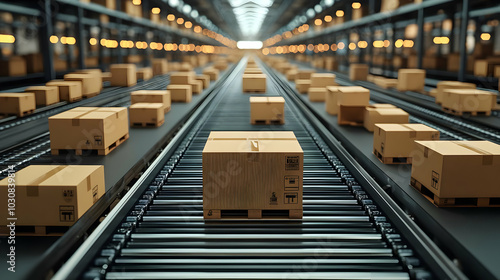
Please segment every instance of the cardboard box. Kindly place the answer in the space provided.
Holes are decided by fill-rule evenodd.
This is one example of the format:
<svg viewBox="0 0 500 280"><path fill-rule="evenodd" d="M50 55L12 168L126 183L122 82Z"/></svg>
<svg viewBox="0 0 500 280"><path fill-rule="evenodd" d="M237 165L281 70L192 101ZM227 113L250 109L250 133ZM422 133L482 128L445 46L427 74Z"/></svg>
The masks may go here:
<svg viewBox="0 0 500 280"><path fill-rule="evenodd" d="M105 82L111 82L111 80L112 76L110 72L103 72L101 75L101 77L104 83Z"/></svg>
<svg viewBox="0 0 500 280"><path fill-rule="evenodd" d="M163 75L167 73L168 71L168 64L167 59L162 59L158 58L152 60L153 75L155 76L159 75Z"/></svg>
<svg viewBox="0 0 500 280"><path fill-rule="evenodd" d="M437 130L422 124L375 124L374 139L373 145L374 149L373 153L385 164L411 164L413 155L416 151L415 140L439 140L439 131Z"/></svg>
<svg viewBox="0 0 500 280"><path fill-rule="evenodd" d="M476 85L472 83L468 83L455 81L442 81L437 83L437 87L435 93L435 101L438 105L442 103L444 91L450 89L476 89ZM430 92L431 96L434 95L432 94L434 93Z"/></svg>
<svg viewBox="0 0 500 280"><path fill-rule="evenodd" d="M102 77L101 75L93 74L87 74L83 73L85 74L68 74L64 75L64 80L67 81L77 81L82 83L82 96L86 98L92 97L98 95L100 92L102 88Z"/></svg>
<svg viewBox="0 0 500 280"><path fill-rule="evenodd" d="M397 91L415 91L419 92L424 90L425 83L426 71L419 69L400 69L398 72L398 78Z"/></svg>
<svg viewBox="0 0 500 280"><path fill-rule="evenodd" d="M448 89L443 91L443 98L441 106L444 110L452 113L458 115L465 113L470 113L474 114L479 113L486 113L488 116L491 112L492 108L496 106L496 94L487 91L472 89Z"/></svg>
<svg viewBox="0 0 500 280"><path fill-rule="evenodd" d="M266 75L264 74L243 74L242 80L242 84L243 92L262 92L262 93L266 92Z"/></svg>
<svg viewBox="0 0 500 280"><path fill-rule="evenodd" d="M214 62L213 67L216 69L221 71L226 69L228 66L227 62L224 60L218 60Z"/></svg>
<svg viewBox="0 0 500 280"><path fill-rule="evenodd" d="M285 122L284 111L284 107L285 101L283 97L279 97L250 97L250 123L254 125L262 123L263 124L277 124L275 123L284 124Z"/></svg>
<svg viewBox="0 0 500 280"><path fill-rule="evenodd" d="M416 145L417 153L414 157L414 161L411 174L413 186L417 182L425 187L425 192L430 192L439 198L481 198L500 197L500 153L500 146L491 142L485 141L415 141ZM453 203L456 201L450 201L447 203Z"/></svg>
<svg viewBox="0 0 500 280"><path fill-rule="evenodd" d="M447 68L446 66L447 71L454 72L459 72L460 66L460 54L458 53L450 53L447 58ZM467 72L472 72L474 71L475 57L471 55L467 55Z"/></svg>
<svg viewBox="0 0 500 280"><path fill-rule="evenodd" d="M315 73L315 70L311 69L299 69L297 72L297 78L295 79L306 80L310 80L313 73Z"/></svg>
<svg viewBox="0 0 500 280"><path fill-rule="evenodd" d="M297 77L298 71L294 69L290 70L289 69L286 73L286 77L288 81L294 81Z"/></svg>
<svg viewBox="0 0 500 280"><path fill-rule="evenodd" d="M54 86L33 86L25 89L25 92L30 92L35 94L35 98L36 106L46 106L54 104L59 102L59 92L58 87Z"/></svg>
<svg viewBox="0 0 500 280"><path fill-rule="evenodd" d="M394 56L393 59L393 67L397 69L395 70L402 68L406 68L407 66L407 59L405 57L399 56Z"/></svg>
<svg viewBox="0 0 500 280"><path fill-rule="evenodd" d="M362 81L366 81L369 73L369 68L367 64L351 64L349 70L349 79L353 81L357 80Z"/></svg>
<svg viewBox="0 0 500 280"><path fill-rule="evenodd" d="M137 80L136 67L134 64L114 64L109 68L112 76L111 81L111 86L128 87L133 86L137 84Z"/></svg>
<svg viewBox="0 0 500 280"><path fill-rule="evenodd" d="M403 110L398 108L383 108L372 106L366 106L364 114L364 126L368 131L373 132L375 128L375 124L387 123L400 124L405 124L409 123L409 114Z"/></svg>
<svg viewBox="0 0 500 280"><path fill-rule="evenodd" d="M168 71L179 71L181 66L181 63L177 62L171 62L169 63L168 64Z"/></svg>
<svg viewBox="0 0 500 280"><path fill-rule="evenodd" d="M308 91L308 96L310 101L313 102L325 102L327 89L326 87L310 87Z"/></svg>
<svg viewBox="0 0 500 280"><path fill-rule="evenodd" d="M7 60L0 60L0 76L23 76L27 75L27 69L26 60L22 57L18 56L14 56L12 57L11 57Z"/></svg>
<svg viewBox="0 0 500 280"><path fill-rule="evenodd" d="M20 218L16 222L16 226L72 226L105 192L104 167L101 165L31 165L15 173L16 216ZM9 181L6 177L0 183L0 196L7 198L9 191ZM5 222L8 218L8 211L1 211L0 216ZM7 209L7 199L4 199L0 204L5 209ZM45 232L33 232L36 233L45 234Z"/></svg>
<svg viewBox="0 0 500 280"><path fill-rule="evenodd" d="M338 113L338 94L339 96L338 86L328 86L330 87L326 87L327 91L325 95L325 102L326 112L331 115L337 115Z"/></svg>
<svg viewBox="0 0 500 280"><path fill-rule="evenodd" d="M82 83L77 81L52 80L46 83L46 86L54 86L58 87L59 97L60 101L66 101L71 103L82 99Z"/></svg>
<svg viewBox="0 0 500 280"><path fill-rule="evenodd" d="M396 79L391 79L380 77L375 77L374 79L374 83L378 86L385 89L394 88L396 88L398 83L398 80Z"/></svg>
<svg viewBox="0 0 500 280"><path fill-rule="evenodd" d="M203 206L204 218L223 218L226 210L248 210L248 218L262 218L270 210L289 210L287 218L302 218L303 160L303 152L293 132L283 131L263 132L221 132L217 131L210 134L202 154L203 176ZM220 181L222 175L224 180Z"/></svg>
<svg viewBox="0 0 500 280"><path fill-rule="evenodd" d="M325 57L324 60L324 68L329 71L334 71L338 69L338 63L335 59L334 57Z"/></svg>
<svg viewBox="0 0 500 280"><path fill-rule="evenodd" d="M157 103L162 104L164 113L170 112L171 106L171 94L169 90L140 90L131 92L131 104L144 103Z"/></svg>
<svg viewBox="0 0 500 280"><path fill-rule="evenodd" d="M312 74L311 75L311 83L310 87L312 88L321 87L333 86L337 85L335 82L335 74L325 73L314 73Z"/></svg>
<svg viewBox="0 0 500 280"><path fill-rule="evenodd" d="M500 65L495 65L494 68L494 77L498 77L496 78L500 77Z"/></svg>
<svg viewBox="0 0 500 280"><path fill-rule="evenodd" d="M134 103L129 108L129 112L130 124L131 126L146 127L157 127L161 126L164 122L164 115L165 113L163 104L159 103Z"/></svg>
<svg viewBox="0 0 500 280"><path fill-rule="evenodd" d="M192 89L192 93L195 94L200 94L203 90L203 81L193 80L191 84Z"/></svg>
<svg viewBox="0 0 500 280"><path fill-rule="evenodd" d="M39 73L44 71L43 62L43 57L41 53L33 53L35 54L30 54L22 56L24 57L26 61L27 71L29 73Z"/></svg>
<svg viewBox="0 0 500 280"><path fill-rule="evenodd" d="M204 89L209 87L210 83L210 76L208 75L201 74L203 75L199 75L195 76L195 79L199 81L202 81L202 84Z"/></svg>
<svg viewBox="0 0 500 280"><path fill-rule="evenodd" d="M344 86L336 88L339 92L338 97L338 105L349 106L358 106L364 107L369 105L370 95L370 91L364 87L356 86ZM364 111L362 114L363 115Z"/></svg>
<svg viewBox="0 0 500 280"><path fill-rule="evenodd" d="M170 84L186 85L190 85L193 83L195 74L194 72L175 72L170 75Z"/></svg>
<svg viewBox="0 0 500 280"><path fill-rule="evenodd" d="M207 68L203 70L203 74L209 76L211 81L217 80L219 76L219 70L212 68Z"/></svg>
<svg viewBox="0 0 500 280"><path fill-rule="evenodd" d="M151 79L153 76L153 69L150 67L144 67L146 68L141 68L137 69L136 76L137 74L137 79L140 80L146 81Z"/></svg>
<svg viewBox="0 0 500 280"><path fill-rule="evenodd" d="M362 126L363 126L364 122L364 116L365 106L349 106L341 105L339 102L339 108L337 120L339 125Z"/></svg>
<svg viewBox="0 0 500 280"><path fill-rule="evenodd" d="M184 62L185 63L181 63L179 71L182 72L191 72L193 71L193 67L190 63Z"/></svg>
<svg viewBox="0 0 500 280"><path fill-rule="evenodd" d="M33 113L36 108L35 95L34 93L0 93L0 115L16 115L22 118L24 115Z"/></svg>
<svg viewBox="0 0 500 280"><path fill-rule="evenodd" d="M83 150L97 150L99 155L106 155L128 138L129 132L129 127L127 107L78 107L50 117L49 118L50 143L53 156L59 154L59 150L75 150L75 155L81 155Z"/></svg>
<svg viewBox="0 0 500 280"><path fill-rule="evenodd" d="M192 98L192 86L190 85L170 85L166 87L169 92L170 90L171 97L171 101L174 102L183 102L187 103L191 102Z"/></svg>
<svg viewBox="0 0 500 280"><path fill-rule="evenodd" d="M474 66L474 75L483 77L492 76L494 75L494 70L495 66L500 65L500 57L489 57L486 59L476 60Z"/></svg>
<svg viewBox="0 0 500 280"><path fill-rule="evenodd" d="M303 94L308 92L309 88L311 85L311 81L309 80L302 79L298 79L295 81L295 85L298 92Z"/></svg>

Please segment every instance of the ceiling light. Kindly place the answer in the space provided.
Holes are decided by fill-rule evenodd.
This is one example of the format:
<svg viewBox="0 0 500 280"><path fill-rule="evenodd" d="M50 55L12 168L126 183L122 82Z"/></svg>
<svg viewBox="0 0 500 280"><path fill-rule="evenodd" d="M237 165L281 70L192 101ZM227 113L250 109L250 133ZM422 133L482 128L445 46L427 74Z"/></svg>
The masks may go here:
<svg viewBox="0 0 500 280"><path fill-rule="evenodd" d="M240 49L261 49L263 45L264 44L260 41L238 41L237 43L237 47Z"/></svg>

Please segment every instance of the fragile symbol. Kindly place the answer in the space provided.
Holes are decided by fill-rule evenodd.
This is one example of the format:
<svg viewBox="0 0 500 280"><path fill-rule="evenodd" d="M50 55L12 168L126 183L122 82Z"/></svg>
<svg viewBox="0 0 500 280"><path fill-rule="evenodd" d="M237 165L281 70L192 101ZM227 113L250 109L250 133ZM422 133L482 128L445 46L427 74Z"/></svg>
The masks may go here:
<svg viewBox="0 0 500 280"><path fill-rule="evenodd" d="M75 218L75 214L74 207L72 206L60 206L59 209L60 217L60 221L63 222L73 222Z"/></svg>
<svg viewBox="0 0 500 280"><path fill-rule="evenodd" d="M438 188L438 186L437 186L439 182L439 173L438 173L434 171L432 171L432 178L431 187L437 190Z"/></svg>

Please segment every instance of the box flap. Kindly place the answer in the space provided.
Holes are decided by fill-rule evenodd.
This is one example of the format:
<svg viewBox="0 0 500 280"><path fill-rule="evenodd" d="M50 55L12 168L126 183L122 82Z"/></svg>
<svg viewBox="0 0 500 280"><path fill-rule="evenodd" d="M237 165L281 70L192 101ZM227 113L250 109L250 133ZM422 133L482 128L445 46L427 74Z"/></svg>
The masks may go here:
<svg viewBox="0 0 500 280"><path fill-rule="evenodd" d="M170 92L167 90L138 90L140 91L135 91L131 92L131 95L162 95L167 94Z"/></svg>
<svg viewBox="0 0 500 280"><path fill-rule="evenodd" d="M425 147L433 151L442 155L484 155L480 150L486 151L495 155L500 155L500 148L496 148L496 152L489 149L494 149L492 146L483 144L476 144L471 142L488 142L486 141L415 141L416 143ZM476 149L472 149L469 147L479 147ZM463 142L470 142L466 144Z"/></svg>
<svg viewBox="0 0 500 280"><path fill-rule="evenodd" d="M0 93L0 98L3 97L25 97L34 96L33 93Z"/></svg>

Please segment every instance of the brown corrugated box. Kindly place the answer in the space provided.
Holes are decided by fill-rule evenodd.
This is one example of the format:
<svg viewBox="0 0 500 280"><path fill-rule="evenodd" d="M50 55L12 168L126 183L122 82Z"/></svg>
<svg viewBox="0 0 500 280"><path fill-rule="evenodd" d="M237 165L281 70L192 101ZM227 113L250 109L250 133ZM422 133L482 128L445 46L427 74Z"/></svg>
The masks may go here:
<svg viewBox="0 0 500 280"><path fill-rule="evenodd" d="M169 112L171 108L171 94L169 90L140 90L131 92L131 104L142 103L159 103L163 105L164 114L165 113Z"/></svg>
<svg viewBox="0 0 500 280"><path fill-rule="evenodd" d="M373 81L376 85L382 88L387 89L392 88L396 88L398 83L397 79L390 79L382 77L375 77Z"/></svg>
<svg viewBox="0 0 500 280"><path fill-rule="evenodd" d="M295 81L295 85L298 92L303 94L308 92L309 87L311 86L311 82L310 80L302 79L298 79Z"/></svg>
<svg viewBox="0 0 500 280"><path fill-rule="evenodd" d="M77 81L52 80L46 83L46 86L54 86L58 87L60 101L74 102L82 99L82 83Z"/></svg>
<svg viewBox="0 0 500 280"><path fill-rule="evenodd" d="M447 58L447 71L454 72L458 72L460 68L460 54L458 53L450 53ZM467 72L472 72L474 71L475 57L471 55L467 55Z"/></svg>
<svg viewBox="0 0 500 280"><path fill-rule="evenodd" d="M170 90L171 97L171 101L174 102L184 102L188 103L191 102L192 98L192 86L190 85L170 85L166 87L169 92Z"/></svg>
<svg viewBox="0 0 500 280"><path fill-rule="evenodd" d="M25 58L27 67L27 72L30 73L39 73L44 71L43 64L43 57L41 53L33 53L35 54L30 54L22 56Z"/></svg>
<svg viewBox="0 0 500 280"><path fill-rule="evenodd" d="M474 76L480 76L482 77L493 76L494 72L494 67L498 65L500 65L500 57L489 57L486 59L476 60L474 66Z"/></svg>
<svg viewBox="0 0 500 280"><path fill-rule="evenodd" d="M397 89L400 91L415 91L419 92L424 90L425 82L426 71L419 69L400 69L398 72L398 80Z"/></svg>
<svg viewBox="0 0 500 280"><path fill-rule="evenodd" d="M308 96L310 101L313 102L325 102L327 89L326 87L310 87L308 91Z"/></svg>
<svg viewBox="0 0 500 280"><path fill-rule="evenodd" d="M288 81L294 81L297 77L298 71L295 69L291 69L286 72L286 77Z"/></svg>
<svg viewBox="0 0 500 280"><path fill-rule="evenodd" d="M284 124L285 120L284 115L284 107L285 101L283 97L250 97L250 120L251 124L255 124L263 122L267 124L278 122L276 123Z"/></svg>
<svg viewBox="0 0 500 280"><path fill-rule="evenodd" d="M130 124L131 126L148 127L152 126L157 127L161 126L164 122L164 113L165 115L163 104L159 103L134 103L129 108L129 112Z"/></svg>
<svg viewBox="0 0 500 280"><path fill-rule="evenodd" d="M333 86L337 85L335 82L335 74L325 73L314 73L312 74L311 75L311 83L310 87L312 88L321 87Z"/></svg>
<svg viewBox="0 0 500 280"><path fill-rule="evenodd" d="M195 79L199 81L202 81L203 88L208 88L210 84L210 77L211 76L207 75L201 74L203 75L199 75L195 76Z"/></svg>
<svg viewBox="0 0 500 280"><path fill-rule="evenodd" d="M491 142L485 141L416 141L416 146L417 152L414 157L411 175L412 181L416 181L423 185L429 191L439 198L477 198L500 197L500 146Z"/></svg>
<svg viewBox="0 0 500 280"><path fill-rule="evenodd" d="M442 103L444 91L448 89L475 89L476 85L472 83L468 83L455 81L442 81L437 83L437 87L435 93L435 95L432 94L435 92L429 92L431 96L435 96L435 101L438 105Z"/></svg>
<svg viewBox="0 0 500 280"><path fill-rule="evenodd" d="M364 116L365 106L350 106L340 105L339 103L338 108L339 106L337 121L339 125L362 126L363 126L364 122Z"/></svg>
<svg viewBox="0 0 500 280"><path fill-rule="evenodd" d="M112 74L111 81L111 86L129 87L137 84L136 66L133 64L113 64L110 68L111 76Z"/></svg>
<svg viewBox="0 0 500 280"><path fill-rule="evenodd" d="M68 74L64 75L64 81L77 81L82 83L82 97L92 97L99 94L102 89L102 76L99 74L81 73L83 74Z"/></svg>
<svg viewBox="0 0 500 280"><path fill-rule="evenodd" d="M203 88L203 82L198 80L194 80L191 82L192 92L194 94L200 94L202 92Z"/></svg>
<svg viewBox="0 0 500 280"><path fill-rule="evenodd" d="M369 68L367 64L351 64L349 68L349 79L353 81L357 80L362 81L366 81L369 73Z"/></svg>
<svg viewBox="0 0 500 280"><path fill-rule="evenodd" d="M168 64L167 59L163 59L157 58L158 59L153 59L152 62L153 74L154 76L166 74L168 71Z"/></svg>
<svg viewBox="0 0 500 280"><path fill-rule="evenodd" d="M330 87L326 87L327 91L325 95L325 104L326 112L331 115L337 115L338 113L338 94L339 96L338 86L328 86Z"/></svg>
<svg viewBox="0 0 500 280"><path fill-rule="evenodd" d="M104 167L101 165L31 165L15 173L16 203L15 211L18 218L15 225L22 226L72 226L105 192ZM5 198L0 204L6 211L1 211L0 217L5 221L9 217L7 209L8 186L9 182L7 178L0 181L0 195Z"/></svg>
<svg viewBox="0 0 500 280"><path fill-rule="evenodd" d="M496 96L494 93L486 91L473 89L449 89L443 91L443 98L441 106L449 110L452 110L458 113L467 112L486 112L487 114L491 113L491 109L496 106Z"/></svg>
<svg viewBox="0 0 500 280"><path fill-rule="evenodd" d="M137 69L136 76L137 74L137 79L140 80L138 79L145 81L151 79L153 76L153 71L151 67L143 67L145 68L141 68Z"/></svg>
<svg viewBox="0 0 500 280"><path fill-rule="evenodd" d="M95 107L78 107L50 117L49 118L50 144L53 154L57 154L59 150L75 150L77 154L82 150L111 150L117 141L128 138L129 127L127 107L105 107L101 108ZM104 152L106 155L109 151Z"/></svg>
<svg viewBox="0 0 500 280"><path fill-rule="evenodd" d="M34 93L0 93L0 115L16 115L21 117L27 114L33 113L36 108L35 95Z"/></svg>
<svg viewBox="0 0 500 280"><path fill-rule="evenodd" d="M0 60L0 76L23 76L27 75L27 69L26 60L22 57L18 56L14 56L12 57L11 57L7 60Z"/></svg>
<svg viewBox="0 0 500 280"><path fill-rule="evenodd" d="M335 59L334 57L325 57L324 60L324 68L329 71L333 71L338 69L338 63Z"/></svg>
<svg viewBox="0 0 500 280"><path fill-rule="evenodd" d="M192 72L193 70L193 66L188 62L183 62L185 63L181 63L179 71L182 72Z"/></svg>
<svg viewBox="0 0 500 280"><path fill-rule="evenodd" d="M219 70L218 70L214 68L206 68L203 70L203 74L208 75L212 81L217 80L219 76Z"/></svg>
<svg viewBox="0 0 500 280"><path fill-rule="evenodd" d="M312 74L316 72L315 70L311 69L299 69L297 74L297 78L296 79L306 80L310 80Z"/></svg>
<svg viewBox="0 0 500 280"><path fill-rule="evenodd" d="M422 124L375 124L374 139L373 145L374 149L374 153L381 161L385 158L395 158L396 160L392 162L390 161L383 162L387 164L408 163L412 163L411 159L416 151L415 140L439 140L439 131L437 130ZM409 159L405 162L401 162L397 160L404 158Z"/></svg>
<svg viewBox="0 0 500 280"><path fill-rule="evenodd" d="M243 74L242 81L242 86L243 92L265 92L266 90L266 75L264 74Z"/></svg>
<svg viewBox="0 0 500 280"><path fill-rule="evenodd" d="M349 106L368 106L370 98L370 91L364 87L358 86L344 86L342 87L338 87L339 94L338 97L338 105Z"/></svg>
<svg viewBox="0 0 500 280"><path fill-rule="evenodd" d="M195 74L195 73L190 71L188 72L176 72L171 74L170 77L170 84L187 85L191 85L194 80Z"/></svg>
<svg viewBox="0 0 500 280"><path fill-rule="evenodd" d="M373 132L375 128L375 124L386 123L402 124L409 123L409 114L403 110L398 108L383 108L372 106L366 106L364 114L364 126L368 131Z"/></svg>
<svg viewBox="0 0 500 280"><path fill-rule="evenodd" d="M46 106L60 102L59 101L59 92L58 87L54 86L33 86L25 89L25 92L30 92L35 94L35 99L37 107L38 106Z"/></svg>
<svg viewBox="0 0 500 280"><path fill-rule="evenodd" d="M260 210L290 210L288 218L302 218L302 210L303 152L293 132L282 131L268 132L261 131L257 132L211 132L202 153L203 175L203 206L204 218L221 218L220 210L249 210L248 218L262 218Z"/></svg>

